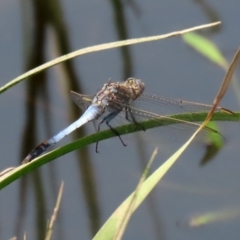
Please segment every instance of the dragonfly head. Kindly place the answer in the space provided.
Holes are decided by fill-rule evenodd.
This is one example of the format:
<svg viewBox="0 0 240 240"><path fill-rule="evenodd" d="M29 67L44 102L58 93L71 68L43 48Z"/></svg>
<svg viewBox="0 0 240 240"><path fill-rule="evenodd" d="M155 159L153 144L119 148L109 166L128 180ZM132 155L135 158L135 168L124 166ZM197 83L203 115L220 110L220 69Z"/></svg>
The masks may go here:
<svg viewBox="0 0 240 240"><path fill-rule="evenodd" d="M139 79L133 78L129 78L125 81L125 85L133 90L134 94L134 99L132 100L134 100L140 96L143 92L145 88L145 86L143 82Z"/></svg>

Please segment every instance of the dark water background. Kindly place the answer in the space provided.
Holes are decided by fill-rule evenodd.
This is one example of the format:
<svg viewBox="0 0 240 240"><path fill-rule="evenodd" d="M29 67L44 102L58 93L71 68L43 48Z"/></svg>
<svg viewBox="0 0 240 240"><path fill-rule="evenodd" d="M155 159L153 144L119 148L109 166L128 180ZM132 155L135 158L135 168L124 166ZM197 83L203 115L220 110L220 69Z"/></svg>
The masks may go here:
<svg viewBox="0 0 240 240"><path fill-rule="evenodd" d="M110 77L119 81L131 76L141 78L145 83L148 91L171 97L206 103L210 103L217 92L225 73L219 67L205 59L185 44L180 37L170 39L90 54L52 68L12 88L1 95L0 104L0 150L1 154L0 169L19 164L28 152L39 143L61 130L80 115L79 111L69 99L68 91L72 90L93 95ZM17 1L9 0L0 2L0 83L3 85L25 71L66 53L85 47L118 40L162 34L218 20L223 21L221 26L201 32L215 43L230 62L240 43L239 14L240 2L236 0L222 1L142 1L56 1ZM0 239L8 239L15 235L22 240L23 232L27 233L27 239L44 239L46 224L52 213L61 181L65 183L63 199L52 239L90 239L119 205L133 190L154 147L146 142L137 144L130 141L124 149L117 138L99 143L101 154L95 154L95 145L66 155L15 182L0 192ZM239 192L240 168L239 153L240 131L238 123L222 123L220 126L226 139L224 148L207 164L202 167L200 163L206 150L204 144L199 142L192 145L133 216L127 229L124 239L236 239L239 235L239 217L194 229L180 228L175 223L195 214L230 209L239 209L240 196ZM165 145L159 144L159 153L153 167L158 167L179 145L173 141ZM223 106L234 110L239 110L239 104L234 90L231 86L222 103ZM60 142L60 146L95 130L90 124Z"/></svg>

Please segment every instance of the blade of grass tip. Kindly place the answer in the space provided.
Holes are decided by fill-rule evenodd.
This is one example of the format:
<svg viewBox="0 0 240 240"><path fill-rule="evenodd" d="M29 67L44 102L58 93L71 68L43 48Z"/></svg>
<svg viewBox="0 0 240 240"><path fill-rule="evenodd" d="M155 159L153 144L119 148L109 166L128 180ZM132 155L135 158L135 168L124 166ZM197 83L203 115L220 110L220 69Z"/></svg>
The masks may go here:
<svg viewBox="0 0 240 240"><path fill-rule="evenodd" d="M133 212L133 210L137 196L143 183L147 177L150 168L157 154L158 150L158 148L155 148L149 161L142 175L136 188L132 198L126 211L125 215L123 215L123 218L121 222L120 220L120 223L115 235L114 239L116 240L120 240L122 237L128 223Z"/></svg>
<svg viewBox="0 0 240 240"><path fill-rule="evenodd" d="M239 48L234 56L229 68L227 72L225 77L224 78L220 88L217 95L214 100L213 103L213 107L211 111L209 113L206 120L210 119L212 116L215 110L219 104L221 100L225 94L231 81L233 74L237 65L238 61L240 57L240 48Z"/></svg>
<svg viewBox="0 0 240 240"><path fill-rule="evenodd" d="M200 214L189 217L186 219L181 220L177 222L177 225L182 228L187 228L185 227L192 228L201 227L205 225L207 225L218 222L223 221L228 221L233 219L237 217L239 217L240 213L238 206L237 208L232 208L222 209L217 211Z"/></svg>
<svg viewBox="0 0 240 240"><path fill-rule="evenodd" d="M220 51L215 44L206 38L196 33L187 33L182 36L183 40L190 46L196 50L198 52L207 58L211 61L218 65L225 70L229 69L228 68L228 63Z"/></svg>
<svg viewBox="0 0 240 240"><path fill-rule="evenodd" d="M90 53L109 49L125 46L129 45L142 43L146 42L155 41L167 38L184 34L188 32L215 26L221 23L220 21L212 23L201 25L183 30L161 35L133 39L125 40L114 42L97 45L91 47L87 47L73 52L62 56L55 59L37 67L15 78L0 88L0 93L2 93L8 89L9 88L17 84L27 78L51 67L76 57Z"/></svg>
<svg viewBox="0 0 240 240"><path fill-rule="evenodd" d="M229 64L227 60L226 60L221 52L217 46L212 42L208 39L195 33L187 33L182 36L182 37L184 41L198 52L214 63L221 67L224 71L227 71L229 67ZM240 102L240 94L239 92L240 86L238 82L236 77L233 76L232 82L233 88L238 99Z"/></svg>
<svg viewBox="0 0 240 240"><path fill-rule="evenodd" d="M49 225L47 229L45 240L50 240L51 238L54 224L57 217L57 214L59 210L62 197L63 193L64 186L64 182L62 182L60 187L56 203L51 219Z"/></svg>

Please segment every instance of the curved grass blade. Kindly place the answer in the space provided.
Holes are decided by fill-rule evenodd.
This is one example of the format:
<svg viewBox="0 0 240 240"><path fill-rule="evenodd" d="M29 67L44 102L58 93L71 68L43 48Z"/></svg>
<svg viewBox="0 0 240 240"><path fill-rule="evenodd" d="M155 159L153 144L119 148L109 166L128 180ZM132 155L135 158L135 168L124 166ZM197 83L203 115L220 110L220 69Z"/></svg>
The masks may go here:
<svg viewBox="0 0 240 240"><path fill-rule="evenodd" d="M159 40L167 38L184 34L188 32L214 26L219 24L222 22L216 22L208 24L207 24L194 27L190 28L180 31L176 31L171 33L160 35L148 37L139 38L119 41L115 42L107 43L84 48L73 52L62 56L55 59L37 67L23 74L16 78L15 78L0 88L0 94L7 90L9 88L19 83L25 79L40 72L63 62L79 56L94 52L110 49L129 45Z"/></svg>
<svg viewBox="0 0 240 240"><path fill-rule="evenodd" d="M196 33L188 33L182 36L182 37L184 41L198 52L214 63L221 67L224 71L227 71L229 67L229 62L225 59L223 55L219 49L213 42L206 38ZM239 82L236 77L233 77L232 82L233 88L239 102L240 102L240 87Z"/></svg>
<svg viewBox="0 0 240 240"><path fill-rule="evenodd" d="M240 48L239 48L234 57L229 68L228 65L229 65L219 50L214 43L213 43L207 39L197 34L193 33L189 33L182 36L182 37L186 43L187 43L191 46L197 51L227 71L226 75L221 86L219 91L214 101L213 106L214 104L212 111L208 114L213 114L217 106L222 98L226 92L229 85L232 80L234 71L235 71L236 66L240 57ZM237 95L240 100L240 97L238 93L237 94ZM237 82L235 80L235 86ZM235 88L239 89L238 87Z"/></svg>
<svg viewBox="0 0 240 240"><path fill-rule="evenodd" d="M26 174L55 159L59 157L75 150L79 149L96 142L113 137L116 137L111 130L106 130L82 138L75 141L71 143L56 149L35 159L35 160L29 163L12 169L8 172L0 177L0 189L2 189L9 184L13 182L17 179ZM230 115L222 112L218 112L213 115L212 121L239 121L240 113L235 113L234 115ZM197 113L195 114L184 114L172 116L173 118L177 118L186 120L197 121L199 122L204 120L208 113ZM149 120L141 123L141 127L142 125L146 130L151 128L158 127L163 127L173 123L169 120L162 121L157 122L154 120ZM115 129L122 135L139 131L143 130L139 128L134 124L129 124L128 125L124 125Z"/></svg>
<svg viewBox="0 0 240 240"><path fill-rule="evenodd" d="M234 208L229 208L218 210L220 211L207 212L205 213L192 216L186 219L179 220L177 223L178 226L182 228L195 228L200 227L211 224L220 222L221 221L227 221L231 220L240 216L240 211L239 207L232 207Z"/></svg>
<svg viewBox="0 0 240 240"><path fill-rule="evenodd" d="M233 76L234 72L239 60L240 56L240 48L239 48L234 56L234 57L226 74L225 78L224 78L220 88L216 97L214 100L213 104L213 108L211 112L210 112L208 116L209 118L212 113L213 115L213 113L219 104L221 100L225 94L228 88Z"/></svg>
<svg viewBox="0 0 240 240"><path fill-rule="evenodd" d="M200 53L211 61L223 68L225 70L227 70L229 65L225 58L224 58L222 54L215 44L206 38L196 33L188 33L182 36L182 37L185 42L192 47L198 52Z"/></svg>

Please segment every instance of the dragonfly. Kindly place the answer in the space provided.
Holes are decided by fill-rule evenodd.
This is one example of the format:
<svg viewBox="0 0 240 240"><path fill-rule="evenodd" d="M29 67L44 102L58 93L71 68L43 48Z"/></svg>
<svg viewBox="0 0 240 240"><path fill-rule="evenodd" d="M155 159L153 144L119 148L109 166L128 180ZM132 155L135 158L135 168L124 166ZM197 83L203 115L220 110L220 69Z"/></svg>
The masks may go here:
<svg viewBox="0 0 240 240"><path fill-rule="evenodd" d="M123 145L126 146L117 130L112 125L113 120L119 116L127 122L129 123L133 123L138 126L141 130L145 131L144 127L141 125L141 121L148 119L153 119L157 121L160 121L168 119L174 122L173 123L195 128L199 127L199 124L178 119L171 118L169 115L163 113L164 106L167 111L169 110L177 112L190 112L209 111L212 106L204 104L180 100L169 99L153 94L145 93L145 85L142 80L134 78L129 78L123 82L112 82L111 79L103 85L102 89L96 93L93 97L71 91L70 96L74 103L78 105L80 108L86 110L80 118L51 138L43 142L32 150L25 158L22 163L25 164L31 161L40 155L53 145L78 128L89 122L101 119L97 126L97 132L99 132L103 123L105 123L120 140ZM160 113L156 113L149 111L149 105L145 109L140 106L144 102L154 106L158 106ZM218 107L218 110L223 111L229 111L223 108ZM206 129L217 133L217 131L208 128ZM98 141L96 144L96 153L97 151Z"/></svg>

